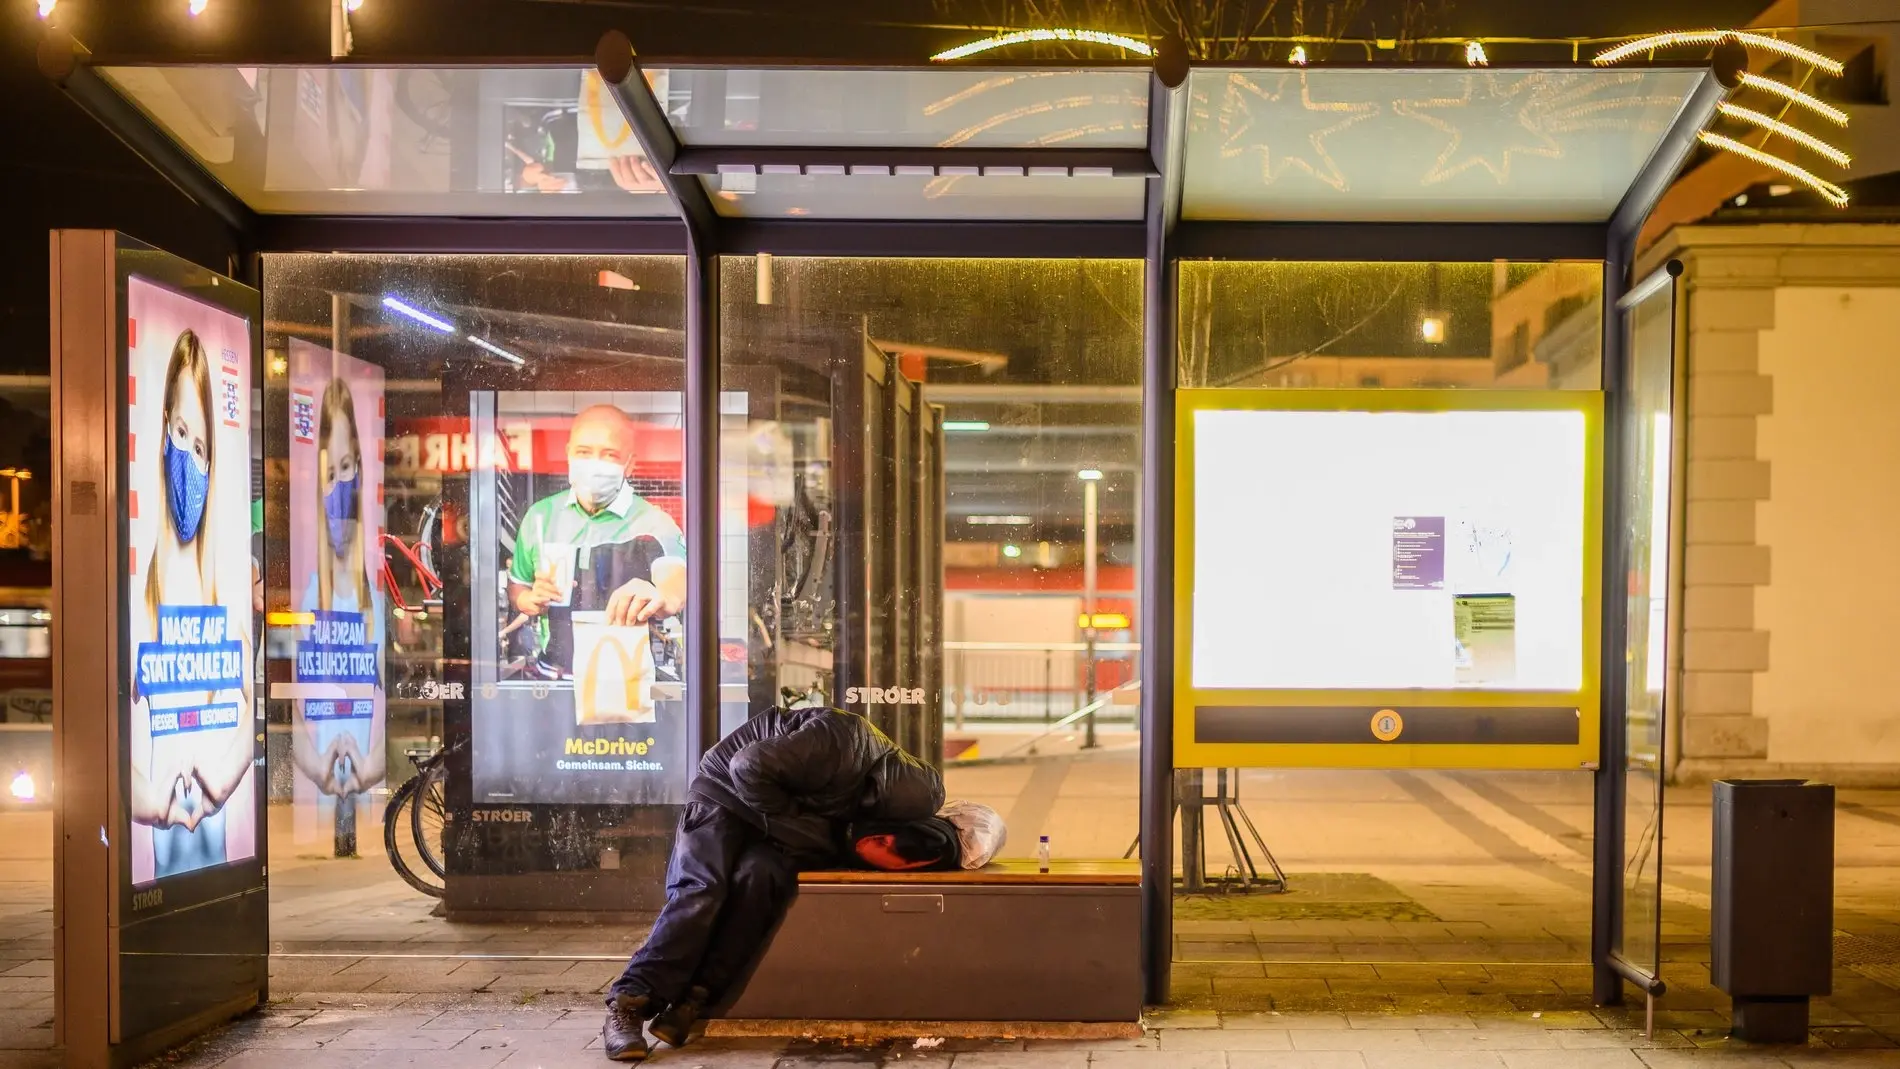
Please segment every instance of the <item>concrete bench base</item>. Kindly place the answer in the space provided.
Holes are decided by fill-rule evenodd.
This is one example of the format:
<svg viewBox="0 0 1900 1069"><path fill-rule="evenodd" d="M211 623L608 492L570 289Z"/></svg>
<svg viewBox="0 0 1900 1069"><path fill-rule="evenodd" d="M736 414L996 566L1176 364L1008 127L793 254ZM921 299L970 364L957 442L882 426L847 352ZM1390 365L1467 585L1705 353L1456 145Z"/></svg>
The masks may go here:
<svg viewBox="0 0 1900 1069"><path fill-rule="evenodd" d="M1132 866L1071 863L1044 875L1019 862L972 873L809 873L801 876L799 893L749 978L718 1012L723 1019L848 1021L1133 1022L1142 1012L1139 875Z"/></svg>

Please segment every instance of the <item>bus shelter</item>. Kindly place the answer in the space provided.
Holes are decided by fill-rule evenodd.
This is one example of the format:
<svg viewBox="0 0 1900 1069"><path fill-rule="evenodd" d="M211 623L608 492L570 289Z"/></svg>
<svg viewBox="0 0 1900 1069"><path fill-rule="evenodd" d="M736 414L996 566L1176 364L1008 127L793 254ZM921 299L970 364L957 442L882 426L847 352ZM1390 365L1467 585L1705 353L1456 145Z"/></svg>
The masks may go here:
<svg viewBox="0 0 1900 1069"><path fill-rule="evenodd" d="M1591 769L1595 782L1591 955L1599 1003L1659 989L1659 777L1672 449L1674 272L1631 277L1636 232L1747 63L1739 48L1591 63L1190 62L1178 41L1093 43L1090 61L1017 60L1007 47L939 61L901 33L837 42L694 33L673 16L622 28L609 7L476 19L348 5L280 27L217 4L179 12L48 28L44 73L226 227L237 254L221 276L112 235L55 236L55 372L64 533L57 577L63 1031L150 1046L258 999L269 940L263 806L296 797L300 831L354 853L357 788L398 778L404 745L447 762L434 812L452 830L443 906L465 918L649 910L690 762L724 731L769 704L816 699L864 713L907 748L939 764L964 705L945 675L946 448L958 430L941 397L985 397L966 375L937 392L931 369L987 359L884 338L866 321L758 325L774 316L774 258L1138 261L1138 379L1108 400L1140 412L1119 467L1075 470L1072 454L1033 459L1087 485L1086 699L1063 719L1089 724L1122 697L1138 711L1142 970L1150 1003L1168 998L1176 869L1199 870L1203 770L1267 767ZM1584 323L1563 376L1505 389L1529 354L1506 333L1492 382L1288 377L1288 356L1322 356L1310 281L1332 270L1384 271L1424 347L1456 328L1457 295L1546 267ZM1097 485L1135 517L1129 612L1106 611L1096 592ZM109 979L114 998L93 1010L77 985ZM1127 651L1119 676L1106 678L1097 647ZM200 529L223 548L185 559ZM216 932L230 954L189 952Z"/></svg>

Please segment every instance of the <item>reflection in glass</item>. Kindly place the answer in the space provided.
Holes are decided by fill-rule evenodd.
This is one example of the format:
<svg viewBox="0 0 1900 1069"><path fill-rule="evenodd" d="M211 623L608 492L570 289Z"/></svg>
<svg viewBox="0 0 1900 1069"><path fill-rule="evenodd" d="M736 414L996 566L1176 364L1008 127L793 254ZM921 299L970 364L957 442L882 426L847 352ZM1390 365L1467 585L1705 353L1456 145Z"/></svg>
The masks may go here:
<svg viewBox="0 0 1900 1069"><path fill-rule="evenodd" d="M1180 385L1191 387L1597 389L1601 381L1601 267L1593 263L1500 263L1188 262L1180 265Z"/></svg>
<svg viewBox="0 0 1900 1069"><path fill-rule="evenodd" d="M673 69L656 72L667 81L670 117L682 142L688 145L967 147L1062 146L1066 147L1145 147L1149 73L1144 67L1115 70L955 70Z"/></svg>
<svg viewBox="0 0 1900 1069"><path fill-rule="evenodd" d="M521 910L649 910L656 900L686 768L678 619L685 593L681 428L683 263L669 258L270 255L264 263L266 318L264 501L274 931L282 950L325 951L338 941L391 942L464 931L431 916L433 886L450 921ZM625 952L641 933L632 927L583 935L538 929L526 954ZM348 916L323 906L346 886L354 896Z"/></svg>
<svg viewBox="0 0 1900 1069"><path fill-rule="evenodd" d="M595 71L578 69L358 68L340 66L291 68L115 67L102 70L107 78L244 203L259 211L299 213L578 216L658 216L672 213L657 176ZM665 93L664 74L655 76L656 90Z"/></svg>
<svg viewBox="0 0 1900 1069"><path fill-rule="evenodd" d="M930 176L854 174L822 175L745 174L719 175L703 179L721 215L757 217L770 216L857 219L1016 219L1133 220L1142 217L1146 180L1127 176L956 175Z"/></svg>
<svg viewBox="0 0 1900 1069"><path fill-rule="evenodd" d="M722 542L756 547L744 571L724 559L721 590L748 600L756 614L743 658L755 709L775 702L835 704L866 715L909 748L944 765L951 795L994 806L1010 825L1009 856L1030 856L1039 835L1050 834L1055 857L1120 857L1135 833L1137 806L1135 551L1140 448L1141 269L1138 263L1104 261L759 259L722 260L722 375L726 390L746 392L750 414L744 449L727 432L726 477L749 468L748 528L727 527ZM979 756L1023 759L1002 766L967 765Z"/></svg>
<svg viewBox="0 0 1900 1069"><path fill-rule="evenodd" d="M1627 625L1627 771L1622 929L1619 953L1628 963L1656 974L1661 959L1661 855L1666 733L1665 699L1668 689L1668 624L1674 362L1674 280L1625 311L1630 367L1627 408L1623 537L1630 579Z"/></svg>
<svg viewBox="0 0 1900 1069"><path fill-rule="evenodd" d="M1189 219L1596 221L1607 219L1707 71L1567 68L1562 70L1203 69L1190 75L1191 114L1186 141L1182 214Z"/></svg>

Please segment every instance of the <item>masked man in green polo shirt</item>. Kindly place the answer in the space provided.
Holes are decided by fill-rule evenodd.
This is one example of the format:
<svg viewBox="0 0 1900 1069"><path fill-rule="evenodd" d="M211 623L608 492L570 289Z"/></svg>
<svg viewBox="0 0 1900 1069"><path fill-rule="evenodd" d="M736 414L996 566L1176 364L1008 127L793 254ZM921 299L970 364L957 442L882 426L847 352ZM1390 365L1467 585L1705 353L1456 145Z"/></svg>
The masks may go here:
<svg viewBox="0 0 1900 1069"><path fill-rule="evenodd" d="M686 598L685 542L680 528L670 516L635 493L627 481L634 461L635 428L632 419L616 407L598 404L577 414L571 426L567 448L570 488L532 504L518 527L507 589L513 608L536 622L537 645L545 652L549 644L548 610L568 602L577 582L574 563L554 560L554 554L590 553L598 547L619 547L639 543L649 548L650 566L646 577L630 577L613 589L604 606L608 625L633 626L680 613Z"/></svg>

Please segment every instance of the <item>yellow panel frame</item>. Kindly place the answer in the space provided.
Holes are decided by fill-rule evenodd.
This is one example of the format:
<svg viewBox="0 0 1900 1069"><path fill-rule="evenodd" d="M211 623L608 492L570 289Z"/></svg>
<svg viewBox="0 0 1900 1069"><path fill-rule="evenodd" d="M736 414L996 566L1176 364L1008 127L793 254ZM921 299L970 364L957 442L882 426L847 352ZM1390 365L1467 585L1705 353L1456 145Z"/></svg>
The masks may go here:
<svg viewBox="0 0 1900 1069"><path fill-rule="evenodd" d="M1174 751L1176 768L1273 767L1392 769L1417 768L1547 770L1595 768L1600 756L1602 608L1603 394L1593 391L1539 391L1364 389L1246 389L1196 388L1177 390ZM1195 574L1195 413L1206 410L1401 413L1512 411L1563 411L1583 414L1585 425L1582 639L1582 688L1573 692L1462 689L1360 690L1199 690L1192 686L1193 597ZM1575 745L1451 743L1200 743L1194 738L1195 713L1201 705L1487 708L1572 705L1579 711L1579 742Z"/></svg>

